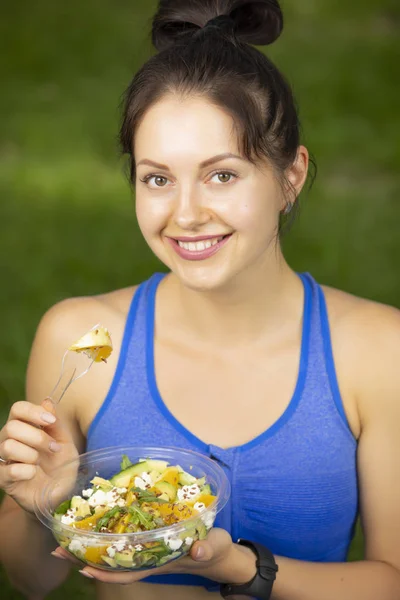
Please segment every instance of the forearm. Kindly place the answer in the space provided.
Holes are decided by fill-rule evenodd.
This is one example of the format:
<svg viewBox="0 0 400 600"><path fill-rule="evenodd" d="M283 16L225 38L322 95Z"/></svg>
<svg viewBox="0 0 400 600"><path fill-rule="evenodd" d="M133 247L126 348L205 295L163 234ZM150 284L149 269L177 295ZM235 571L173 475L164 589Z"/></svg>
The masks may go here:
<svg viewBox="0 0 400 600"><path fill-rule="evenodd" d="M36 520L21 509L17 508L13 510L8 510L0 513L0 563L2 563L13 586L29 599L41 600L52 590L58 587L66 578L70 569L69 563L55 559L50 553L56 548L57 544L51 534Z"/></svg>
<svg viewBox="0 0 400 600"><path fill-rule="evenodd" d="M272 600L377 600L400 600L400 573L393 567L385 563L377 561L364 561L344 563L318 563L294 560L283 557L275 557L279 568L273 588ZM251 550L235 545L235 551L232 558L229 562L229 574L225 565L224 579L231 583L244 583L252 578L255 573L255 556Z"/></svg>
<svg viewBox="0 0 400 600"><path fill-rule="evenodd" d="M315 563L276 557L279 569L273 590L272 600L339 600L377 600L400 600L400 573L393 567L385 563L376 561L364 561L344 563Z"/></svg>

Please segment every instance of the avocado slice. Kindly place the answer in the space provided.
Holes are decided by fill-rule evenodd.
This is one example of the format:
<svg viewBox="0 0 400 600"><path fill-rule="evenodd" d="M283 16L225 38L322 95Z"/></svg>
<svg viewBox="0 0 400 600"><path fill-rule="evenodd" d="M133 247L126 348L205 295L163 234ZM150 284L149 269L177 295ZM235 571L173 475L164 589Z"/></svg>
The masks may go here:
<svg viewBox="0 0 400 600"><path fill-rule="evenodd" d="M117 563L114 558L112 558L106 555L101 556L101 558L103 561L113 568L117 568Z"/></svg>
<svg viewBox="0 0 400 600"><path fill-rule="evenodd" d="M164 481L161 481L154 484L153 489L157 490L163 494L167 495L169 501L173 502L176 498L177 493L176 490L175 486L174 486L168 482Z"/></svg>
<svg viewBox="0 0 400 600"><path fill-rule="evenodd" d="M184 472L180 472L179 477L179 482L182 486L187 485L191 485L195 483L197 481L196 478L188 473Z"/></svg>
<svg viewBox="0 0 400 600"><path fill-rule="evenodd" d="M144 461L139 462L131 466L126 469L121 471L112 477L110 481L114 486L119 487L127 487L121 484L126 482L129 475L129 480L135 476L140 476L144 472L158 471L161 474L167 468L168 464L166 461L149 459Z"/></svg>
<svg viewBox="0 0 400 600"><path fill-rule="evenodd" d="M73 496L71 500L71 508L76 509L76 517L81 517L85 518L87 516L91 515L91 509L89 503L84 499L79 496Z"/></svg>
<svg viewBox="0 0 400 600"><path fill-rule="evenodd" d="M133 558L135 553L135 549L130 551L118 552L115 555L114 560L117 565L126 568L131 568L135 565L134 564Z"/></svg>
<svg viewBox="0 0 400 600"><path fill-rule="evenodd" d="M196 527L198 534L199 540L202 540L206 538L208 533L205 525L202 521L198 521L200 522L196 523Z"/></svg>
<svg viewBox="0 0 400 600"><path fill-rule="evenodd" d="M95 486L99 487L102 491L110 491L113 487L112 483L108 480L98 476L96 476L91 480L90 484L91 483Z"/></svg>
<svg viewBox="0 0 400 600"><path fill-rule="evenodd" d="M176 552L172 552L172 553L162 557L161 558L157 560L157 566L161 566L165 564L182 556L182 553L177 551Z"/></svg>

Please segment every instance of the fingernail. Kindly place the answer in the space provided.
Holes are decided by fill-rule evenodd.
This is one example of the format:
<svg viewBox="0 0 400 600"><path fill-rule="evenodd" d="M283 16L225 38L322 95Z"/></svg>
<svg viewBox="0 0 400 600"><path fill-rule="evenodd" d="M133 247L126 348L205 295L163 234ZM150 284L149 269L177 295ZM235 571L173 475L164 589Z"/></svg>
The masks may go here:
<svg viewBox="0 0 400 600"><path fill-rule="evenodd" d="M41 414L41 419L45 422L49 424L51 424L55 423L56 419L56 417L50 413L46 412Z"/></svg>
<svg viewBox="0 0 400 600"><path fill-rule="evenodd" d="M57 452L61 450L61 445L54 441L51 441L49 445L49 449L53 452Z"/></svg>
<svg viewBox="0 0 400 600"><path fill-rule="evenodd" d="M200 546L200 547L197 548L195 556L196 559L201 559L205 557L205 552L204 548Z"/></svg>
<svg viewBox="0 0 400 600"><path fill-rule="evenodd" d="M50 553L52 554L51 555L55 557L56 558L57 558L64 560L68 560L64 556L59 554L55 551L54 551Z"/></svg>
<svg viewBox="0 0 400 600"><path fill-rule="evenodd" d="M87 572L83 570L80 570L79 573L80 573L84 576L88 578L89 578L93 579L94 577L94 576Z"/></svg>

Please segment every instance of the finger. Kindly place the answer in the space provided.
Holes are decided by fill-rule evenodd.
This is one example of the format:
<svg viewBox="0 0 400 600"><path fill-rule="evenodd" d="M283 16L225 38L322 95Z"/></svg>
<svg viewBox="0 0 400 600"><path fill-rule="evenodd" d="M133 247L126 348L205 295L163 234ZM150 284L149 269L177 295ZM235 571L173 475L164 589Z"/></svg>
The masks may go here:
<svg viewBox="0 0 400 600"><path fill-rule="evenodd" d="M91 567L86 567L79 572L85 576L89 576L103 583L126 585L131 584L151 575L155 575L159 573L158 569L135 572L113 572Z"/></svg>
<svg viewBox="0 0 400 600"><path fill-rule="evenodd" d="M63 424L62 420L57 417L56 410L56 405L51 398L47 398L41 403L41 408L45 410L49 414L50 414L57 419L54 422L47 425L46 428L47 433L60 443L67 443L71 441L71 436L69 431L67 427Z"/></svg>
<svg viewBox="0 0 400 600"><path fill-rule="evenodd" d="M21 463L30 464L38 464L39 460L39 455L38 451L33 448L22 443L14 439L9 438L4 441L0 446L0 455L4 460Z"/></svg>
<svg viewBox="0 0 400 600"><path fill-rule="evenodd" d="M141 580L150 576L156 575L167 574L175 572L183 572L180 570L176 570L176 565L181 561L173 561L171 565L167 565L157 568L145 570L125 572L114 572L97 569L93 567L86 567L80 571L81 574L88 575L103 583L111 583L123 585L127 585Z"/></svg>
<svg viewBox="0 0 400 600"><path fill-rule="evenodd" d="M213 548L208 541L198 541L193 544L190 551L190 555L192 559L198 562L210 561L213 557L214 553Z"/></svg>
<svg viewBox="0 0 400 600"><path fill-rule="evenodd" d="M0 488L6 491L14 484L18 482L24 481L28 481L34 478L36 474L36 466L27 464L16 463L9 465L4 465L0 466Z"/></svg>
<svg viewBox="0 0 400 600"><path fill-rule="evenodd" d="M9 420L3 428L3 435L7 438L13 439L38 450L56 452L60 450L61 448L59 444L43 430L18 420Z"/></svg>
<svg viewBox="0 0 400 600"><path fill-rule="evenodd" d="M78 565L82 567L83 562L78 559L73 555L72 554L61 547L57 547L55 551L51 552L52 556L59 559L68 560L72 563Z"/></svg>
<svg viewBox="0 0 400 600"><path fill-rule="evenodd" d="M26 401L21 401L13 404L10 411L9 420L18 420L38 426L46 426L55 422L56 418L54 414L50 410L50 412L43 406L38 406Z"/></svg>

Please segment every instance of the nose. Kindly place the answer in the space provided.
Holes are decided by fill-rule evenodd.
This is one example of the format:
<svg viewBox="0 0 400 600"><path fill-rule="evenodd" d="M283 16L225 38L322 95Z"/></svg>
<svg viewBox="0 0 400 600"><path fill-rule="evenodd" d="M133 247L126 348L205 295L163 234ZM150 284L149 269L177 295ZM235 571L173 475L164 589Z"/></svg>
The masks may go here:
<svg viewBox="0 0 400 600"><path fill-rule="evenodd" d="M184 190L181 190L177 198L174 211L174 220L178 227L184 230L191 230L205 224L210 220L210 216L209 212L202 202L200 193L192 188Z"/></svg>

